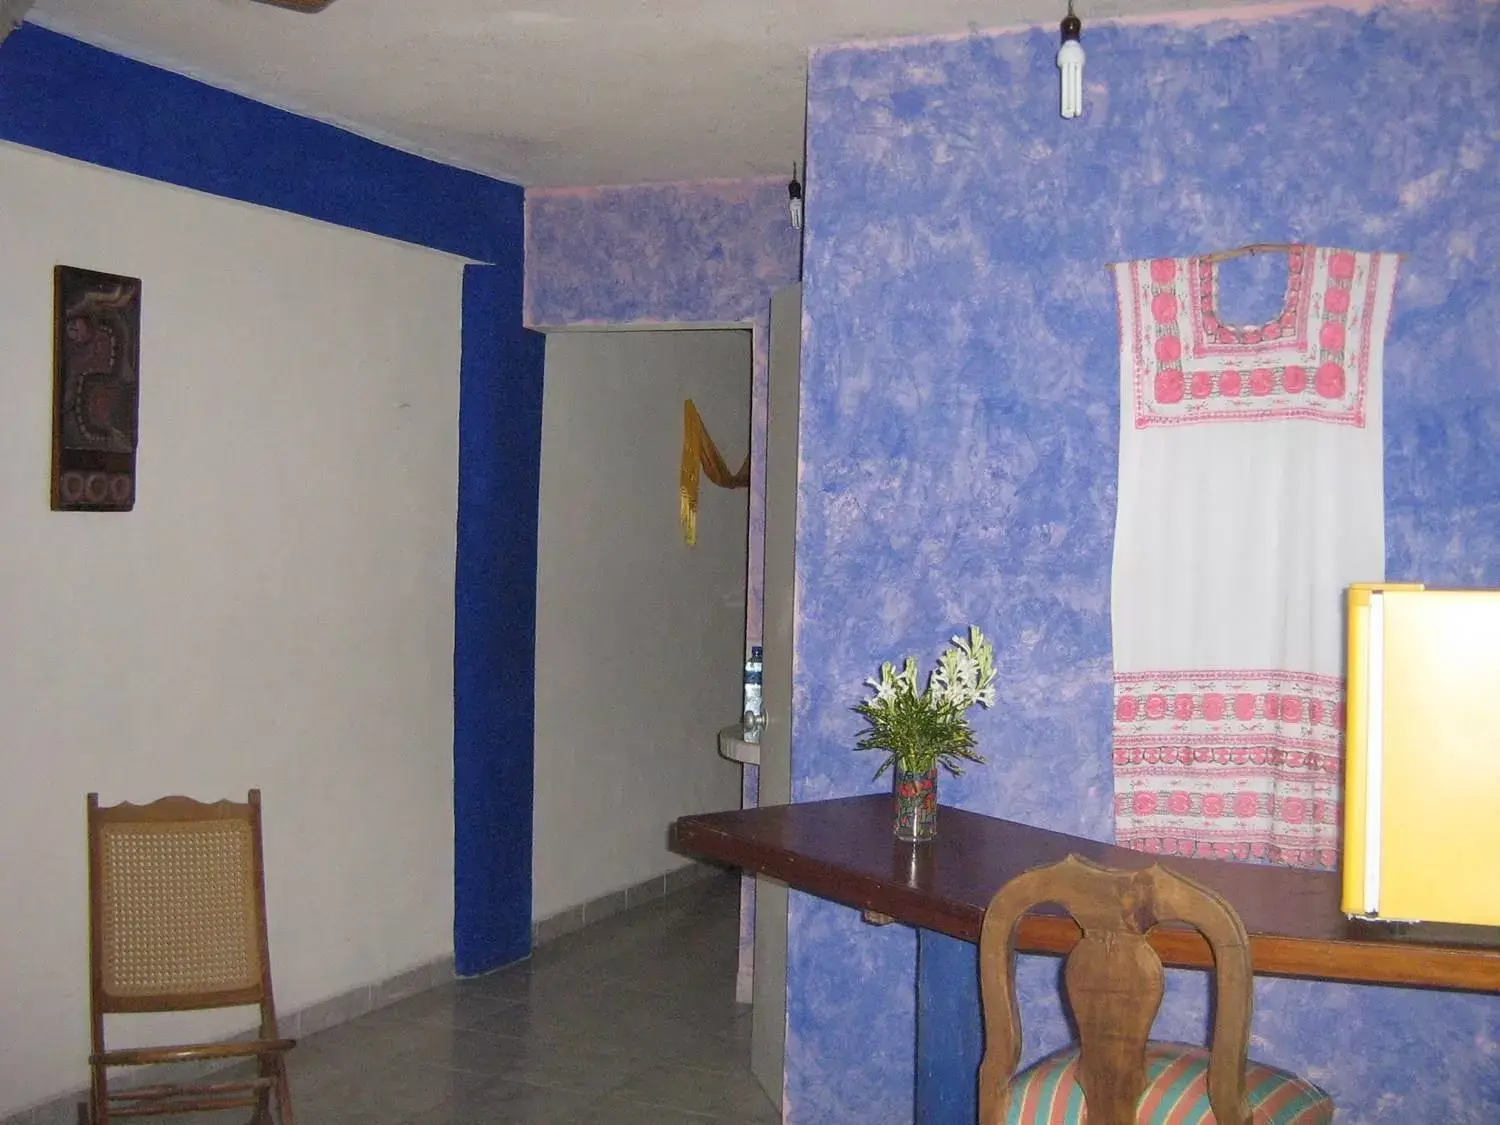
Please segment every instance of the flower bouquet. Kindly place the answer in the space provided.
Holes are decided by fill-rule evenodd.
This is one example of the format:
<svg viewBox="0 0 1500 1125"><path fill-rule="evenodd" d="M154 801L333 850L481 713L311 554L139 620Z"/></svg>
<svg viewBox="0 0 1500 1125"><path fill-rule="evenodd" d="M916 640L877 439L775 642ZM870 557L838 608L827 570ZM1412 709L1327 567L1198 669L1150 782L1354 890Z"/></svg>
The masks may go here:
<svg viewBox="0 0 1500 1125"><path fill-rule="evenodd" d="M963 763L984 763L965 713L975 704L990 707L995 699L993 646L977 627L970 625L967 637L954 636L920 691L916 659L908 655L899 673L891 662L882 663L880 677L865 682L876 690L874 696L853 708L868 724L855 750L878 750L886 753L875 778L894 768L894 791L896 803L896 835L903 840L926 840L935 835L937 770L940 765L954 775L963 773Z"/></svg>

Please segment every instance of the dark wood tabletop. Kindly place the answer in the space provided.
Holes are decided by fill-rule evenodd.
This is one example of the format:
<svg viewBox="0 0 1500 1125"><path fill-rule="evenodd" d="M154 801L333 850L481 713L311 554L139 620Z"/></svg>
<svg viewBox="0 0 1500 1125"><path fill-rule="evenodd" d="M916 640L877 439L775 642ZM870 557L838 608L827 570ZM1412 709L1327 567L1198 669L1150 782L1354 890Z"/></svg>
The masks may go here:
<svg viewBox="0 0 1500 1125"><path fill-rule="evenodd" d="M1500 932L1490 928L1382 923L1348 919L1340 910L1340 881L1336 874L1240 863L1157 857L1085 839L949 807L939 810L937 839L917 846L893 839L891 797L875 795L682 817L673 828L674 847L678 852L779 879L795 889L975 943L986 907L994 892L1020 872L1076 854L1109 867L1140 868L1157 861L1217 891L1235 907L1249 932L1255 971L1273 975L1500 993ZM1067 953L1080 934L1070 917L1041 910L1023 920L1016 948L1029 953ZM1151 942L1167 965L1204 968L1213 964L1207 943L1193 930L1158 926Z"/></svg>

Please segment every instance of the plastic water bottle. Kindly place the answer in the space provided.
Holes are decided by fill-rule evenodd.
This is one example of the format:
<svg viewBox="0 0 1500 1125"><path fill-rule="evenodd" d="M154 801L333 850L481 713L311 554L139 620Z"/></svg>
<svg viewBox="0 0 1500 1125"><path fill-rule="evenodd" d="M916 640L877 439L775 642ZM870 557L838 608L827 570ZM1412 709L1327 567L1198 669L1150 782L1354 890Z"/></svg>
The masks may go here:
<svg viewBox="0 0 1500 1125"><path fill-rule="evenodd" d="M742 736L745 742L758 743L764 724L764 714L762 692L763 666L762 650L761 646L753 646L744 667L744 706L742 716Z"/></svg>

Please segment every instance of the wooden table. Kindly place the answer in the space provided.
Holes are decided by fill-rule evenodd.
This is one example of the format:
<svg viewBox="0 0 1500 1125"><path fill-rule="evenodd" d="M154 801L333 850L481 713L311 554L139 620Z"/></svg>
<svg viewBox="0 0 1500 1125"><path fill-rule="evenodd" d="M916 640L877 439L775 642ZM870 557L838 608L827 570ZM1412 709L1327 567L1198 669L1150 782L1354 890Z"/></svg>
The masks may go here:
<svg viewBox="0 0 1500 1125"><path fill-rule="evenodd" d="M996 890L1020 872L1076 854L1110 867L1141 868L1156 860L1219 892L1236 908L1249 932L1254 971L1271 975L1500 993L1500 932L1490 928L1374 923L1348 920L1339 909L1340 883L1335 874L1247 864L1148 856L1135 851L949 807L940 809L937 840L919 846L893 840L891 798L878 795L683 817L674 826L674 848L680 852L774 878L805 892L972 943L977 941L985 907ZM1042 909L1023 920L1016 945L1020 952L1065 954L1080 934L1070 917ZM1211 968L1209 946L1194 930L1158 927L1151 940L1166 965Z"/></svg>
<svg viewBox="0 0 1500 1125"><path fill-rule="evenodd" d="M921 845L902 844L893 839L891 797L865 797L683 817L674 826L674 847L680 852L779 879L795 889L918 927L916 1121L922 1125L972 1125L977 1116L977 1070L982 1044L975 951L984 911L993 893L1018 873L1075 854L1112 867L1145 867L1159 857L948 807L939 810L937 840ZM1500 992L1500 930L1350 921L1340 911L1340 880L1334 874L1255 865L1161 857L1160 862L1218 891L1238 910L1249 933L1253 967L1260 974L1465 991ZM1065 954L1081 935L1070 917L1043 907L1022 920L1016 947L1026 953ZM1161 926L1152 931L1150 942L1167 965L1205 969L1213 964L1207 942L1194 930Z"/></svg>

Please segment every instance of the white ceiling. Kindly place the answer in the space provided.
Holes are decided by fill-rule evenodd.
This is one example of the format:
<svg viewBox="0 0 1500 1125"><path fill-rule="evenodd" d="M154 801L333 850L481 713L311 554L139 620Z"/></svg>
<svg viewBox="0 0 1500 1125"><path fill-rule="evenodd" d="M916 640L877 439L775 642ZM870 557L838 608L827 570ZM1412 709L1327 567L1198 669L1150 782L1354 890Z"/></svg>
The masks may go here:
<svg viewBox="0 0 1500 1125"><path fill-rule="evenodd" d="M246 0L37 0L28 21L439 160L530 186L614 184L786 174L801 155L806 53L813 45L1058 21L1066 0L336 0L320 13L308 14ZM1092 18L1224 5L1230 0L1077 0L1086 28Z"/></svg>

